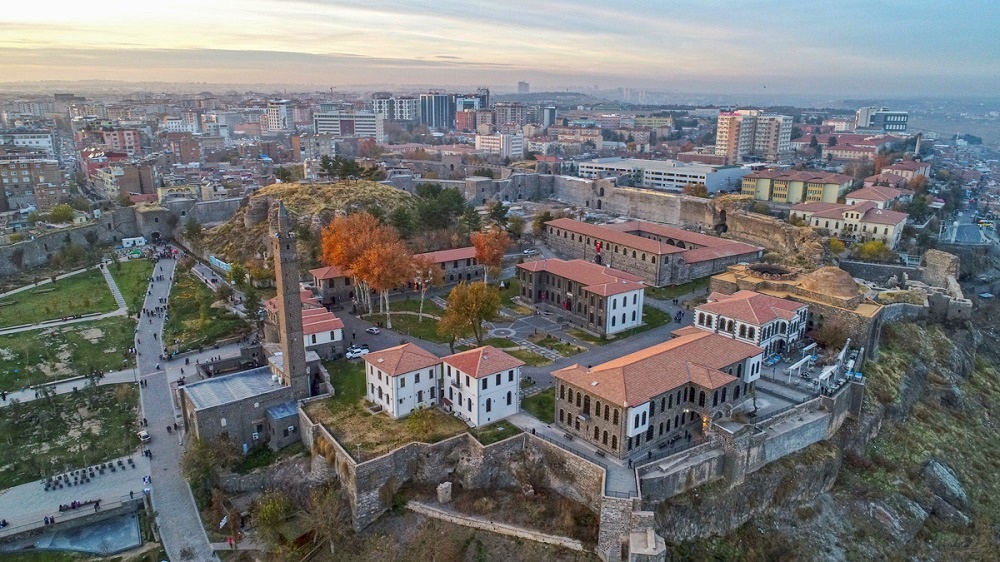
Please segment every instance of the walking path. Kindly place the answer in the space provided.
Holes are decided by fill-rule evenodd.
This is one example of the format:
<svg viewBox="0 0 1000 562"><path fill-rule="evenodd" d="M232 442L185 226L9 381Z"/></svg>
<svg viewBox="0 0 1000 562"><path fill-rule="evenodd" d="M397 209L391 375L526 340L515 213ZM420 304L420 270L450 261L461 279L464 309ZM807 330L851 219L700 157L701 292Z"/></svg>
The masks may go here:
<svg viewBox="0 0 1000 562"><path fill-rule="evenodd" d="M119 308L120 309L127 308L127 304L124 299L121 292L107 267L99 267Z"/></svg>
<svg viewBox="0 0 1000 562"><path fill-rule="evenodd" d="M51 277L34 283L14 289L5 293L0 294L0 298L2 298L47 284L51 284ZM87 271L93 268L84 268L56 276L56 280L61 280Z"/></svg>
<svg viewBox="0 0 1000 562"><path fill-rule="evenodd" d="M154 455L149 464L152 480L152 505L157 514L156 519L162 541L170 559L204 562L217 560L201 521L194 499L180 469L180 459L183 452L183 442L177 433L168 433L165 428L179 421L179 412L175 411L170 382L166 372L159 367L159 356L162 352L161 338L165 319L161 316L141 317L136 334L137 359L140 377L147 385L140 388L143 415L148 421L147 430L153 438L150 449ZM152 282L143 307L151 310L161 304L159 299L168 298L176 264L176 260L162 259L157 264L153 275L163 275L166 281Z"/></svg>

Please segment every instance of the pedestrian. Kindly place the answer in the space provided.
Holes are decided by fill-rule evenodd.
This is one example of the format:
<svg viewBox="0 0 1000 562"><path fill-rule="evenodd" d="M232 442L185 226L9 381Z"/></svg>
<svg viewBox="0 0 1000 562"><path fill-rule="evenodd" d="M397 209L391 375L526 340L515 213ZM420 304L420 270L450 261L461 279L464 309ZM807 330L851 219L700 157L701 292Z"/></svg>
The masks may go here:
<svg viewBox="0 0 1000 562"><path fill-rule="evenodd" d="M132 491L130 491L130 499L134 499L134 492Z"/></svg>
<svg viewBox="0 0 1000 562"><path fill-rule="evenodd" d="M99 502L95 502L94 509L95 512L99 511Z"/></svg>
<svg viewBox="0 0 1000 562"><path fill-rule="evenodd" d="M228 537L228 543L231 549L232 547L233 549L233 539L230 535L230 537Z"/></svg>
<svg viewBox="0 0 1000 562"><path fill-rule="evenodd" d="M650 460L652 456L652 451L649 451L647 456L647 460Z"/></svg>
<svg viewBox="0 0 1000 562"><path fill-rule="evenodd" d="M145 428L148 424L147 420L144 416L142 420L142 424Z"/></svg>
<svg viewBox="0 0 1000 562"><path fill-rule="evenodd" d="M632 469L632 461L630 458L628 461L628 468Z"/></svg>

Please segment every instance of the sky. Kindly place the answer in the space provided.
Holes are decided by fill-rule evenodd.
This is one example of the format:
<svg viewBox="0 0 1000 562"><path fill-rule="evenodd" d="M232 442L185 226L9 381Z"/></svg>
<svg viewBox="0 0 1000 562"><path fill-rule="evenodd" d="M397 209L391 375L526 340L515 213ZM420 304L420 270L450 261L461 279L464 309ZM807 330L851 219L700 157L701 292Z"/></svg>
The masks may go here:
<svg viewBox="0 0 1000 562"><path fill-rule="evenodd" d="M47 80L106 80L289 84L312 84L317 86L471 84L513 89L520 80L531 82L531 91L574 89L583 86L646 88L679 92L762 92L867 96L994 95L1000 90L1000 0L841 0L820 2L805 0L696 0L678 1L516 0L361 0L28 0L5 5L0 23L0 82Z"/></svg>

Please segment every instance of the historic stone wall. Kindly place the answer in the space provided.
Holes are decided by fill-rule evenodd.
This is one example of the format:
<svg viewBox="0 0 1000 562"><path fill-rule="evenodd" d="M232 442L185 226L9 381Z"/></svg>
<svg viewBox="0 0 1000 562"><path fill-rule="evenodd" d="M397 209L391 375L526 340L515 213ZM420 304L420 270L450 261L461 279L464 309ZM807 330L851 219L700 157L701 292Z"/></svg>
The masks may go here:
<svg viewBox="0 0 1000 562"><path fill-rule="evenodd" d="M620 562L622 558L622 547L626 542L632 526L632 514L637 506L637 500L630 498L603 497L600 507L600 525L598 541L596 552L599 558L605 562Z"/></svg>
<svg viewBox="0 0 1000 562"><path fill-rule="evenodd" d="M898 264L884 264L864 262L849 260L841 260L837 266L849 273L854 277L864 279L882 285L886 285L891 277L895 276L898 281L901 282L905 273L909 280L924 281L925 270L923 268L909 267Z"/></svg>
<svg viewBox="0 0 1000 562"><path fill-rule="evenodd" d="M446 510L419 502L410 501L407 506L411 510L424 515L459 525L484 530L503 535L515 537L578 551L584 551L583 544L578 540L560 536L551 535L512 525L485 520L479 517L469 516Z"/></svg>

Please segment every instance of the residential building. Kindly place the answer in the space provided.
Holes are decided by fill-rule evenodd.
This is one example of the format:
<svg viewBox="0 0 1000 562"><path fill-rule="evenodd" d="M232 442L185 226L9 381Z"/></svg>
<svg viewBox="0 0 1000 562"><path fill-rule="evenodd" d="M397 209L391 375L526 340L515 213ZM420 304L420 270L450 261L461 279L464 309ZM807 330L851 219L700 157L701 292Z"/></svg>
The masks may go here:
<svg viewBox="0 0 1000 562"><path fill-rule="evenodd" d="M883 169L883 172L887 172L895 174L904 178L908 181L912 181L917 175L922 175L926 177L930 177L930 171L931 167L930 163L918 161L902 161L894 164Z"/></svg>
<svg viewBox="0 0 1000 562"><path fill-rule="evenodd" d="M641 278L647 285L658 287L684 283L724 271L729 266L737 263L757 261L763 255L763 248L725 239L643 221L598 225L562 218L545 223L545 240L550 247L563 255L607 266Z"/></svg>
<svg viewBox="0 0 1000 562"><path fill-rule="evenodd" d="M654 129L662 127L673 127L673 118L668 116L666 117L642 116L638 116L633 119L635 128L647 128Z"/></svg>
<svg viewBox="0 0 1000 562"><path fill-rule="evenodd" d="M343 306L353 301L354 297L354 287L351 276L336 267L328 266L310 270L313 280L313 288L317 291L319 299L324 306Z"/></svg>
<svg viewBox="0 0 1000 562"><path fill-rule="evenodd" d="M873 240L881 240L890 248L895 248L902 234L908 214L880 208L876 202L867 201L853 205L815 202L801 203L790 208L790 216L801 218L811 227L827 229L832 236L861 242Z"/></svg>
<svg viewBox="0 0 1000 562"><path fill-rule="evenodd" d="M458 131L476 131L476 122L477 110L460 110L456 112L455 119L455 129Z"/></svg>
<svg viewBox="0 0 1000 562"><path fill-rule="evenodd" d="M908 116L908 112L904 111L892 111L885 107L877 108L873 106L858 108L856 113L855 126L855 130L869 130L896 133L905 133L907 130Z"/></svg>
<svg viewBox="0 0 1000 562"><path fill-rule="evenodd" d="M877 154L878 149L871 146L857 146L842 144L824 147L822 149L822 154L831 159L839 160L852 161L873 160Z"/></svg>
<svg viewBox="0 0 1000 562"><path fill-rule="evenodd" d="M791 145L794 150L801 150L811 147L814 136L818 145L822 146L824 152L844 146L857 147L865 147L873 149L872 154L877 153L878 149L887 148L898 141L902 141L904 137L886 134L858 133L844 133L842 134L827 134L805 135L792 140Z"/></svg>
<svg viewBox="0 0 1000 562"><path fill-rule="evenodd" d="M484 267L477 261L475 247L467 247L417 254L413 257L428 258L441 269L441 284L447 284L478 279L484 274Z"/></svg>
<svg viewBox="0 0 1000 562"><path fill-rule="evenodd" d="M822 120L822 126L827 127L832 127L835 132L853 132L856 124L856 119L848 118L830 118Z"/></svg>
<svg viewBox="0 0 1000 562"><path fill-rule="evenodd" d="M344 329L343 321L327 310L312 294L310 290L301 290L300 294L303 331L303 344L306 352L314 352L322 359L327 360L332 359L343 353ZM272 342L280 342L279 326L280 322L278 296L265 302L265 312L264 329L265 341Z"/></svg>
<svg viewBox="0 0 1000 562"><path fill-rule="evenodd" d="M742 179L742 195L753 196L756 200L780 203L798 203L806 201L815 202L834 203L851 189L854 177L848 175L814 171L763 170L746 175Z"/></svg>
<svg viewBox="0 0 1000 562"><path fill-rule="evenodd" d="M517 90L519 94L526 94L530 92L530 86L529 82L519 81L517 86Z"/></svg>
<svg viewBox="0 0 1000 562"><path fill-rule="evenodd" d="M866 187L846 194L846 203L849 205L855 205L866 202L873 202L880 209L890 209L896 201L904 203L909 202L912 198L913 194L910 190L897 189L890 187L872 185L868 187L866 178ZM889 176L893 174L881 174L887 176Z"/></svg>
<svg viewBox="0 0 1000 562"><path fill-rule="evenodd" d="M16 155L0 157L0 184L3 190L0 199L0 210L4 211L28 208L33 206L41 209L39 200L36 196L36 190L47 189L43 202L48 206L52 203L57 204L69 199L69 190L65 183L57 160L44 158L28 158ZM56 201L52 201L51 195L56 195Z"/></svg>
<svg viewBox="0 0 1000 562"><path fill-rule="evenodd" d="M318 112L314 114L314 132L321 134L326 133L341 137L373 138L378 142L385 142L386 138L383 125L384 117L371 111L362 111L340 110L328 112Z"/></svg>
<svg viewBox="0 0 1000 562"><path fill-rule="evenodd" d="M703 330L729 337L762 348L766 355L785 352L794 343L804 338L808 315L808 305L752 291L740 291L733 294L713 293L709 296L706 303L696 306L693 315L694 327Z"/></svg>
<svg viewBox="0 0 1000 562"><path fill-rule="evenodd" d="M554 137L561 143L580 143L584 145L588 143L594 145L590 150L595 150L600 151L603 147L603 138L601 130L595 127L555 126L548 127L547 134Z"/></svg>
<svg viewBox="0 0 1000 562"><path fill-rule="evenodd" d="M489 345L447 356L441 359L443 370L443 394L441 402L447 410L457 415L473 427L483 426L505 418L518 412L520 407L520 371L525 362Z"/></svg>
<svg viewBox="0 0 1000 562"><path fill-rule="evenodd" d="M131 156L142 156L141 137L140 132L136 129L112 129L99 131L102 137L102 144L107 148L111 150L124 152Z"/></svg>
<svg viewBox="0 0 1000 562"><path fill-rule="evenodd" d="M885 172L865 178L864 183L865 187L882 187L900 190L904 189L908 183L906 178L900 175L883 171Z"/></svg>
<svg viewBox="0 0 1000 562"><path fill-rule="evenodd" d="M439 381L441 374L441 359L411 342L402 345L370 353L364 356L366 384L366 396L369 401L381 407L383 411L392 418L397 419L405 416L420 408L432 407L438 403Z"/></svg>
<svg viewBox="0 0 1000 562"><path fill-rule="evenodd" d="M420 102L417 98L411 97L396 97L386 93L373 94L372 105L372 112L383 115L386 120L414 122L418 120L420 115Z"/></svg>
<svg viewBox="0 0 1000 562"><path fill-rule="evenodd" d="M735 110L737 111L720 112L717 120L716 154L725 156L727 165L745 162L774 162L792 153L790 143L793 117L766 113L759 110Z"/></svg>
<svg viewBox="0 0 1000 562"><path fill-rule="evenodd" d="M164 116L161 121L159 129L164 132L169 133L182 133L186 132L190 133L194 133L198 132L197 125L186 122L183 117L171 116Z"/></svg>
<svg viewBox="0 0 1000 562"><path fill-rule="evenodd" d="M645 455L686 436L708 433L714 420L727 417L740 408L750 397L761 370L763 350L757 346L713 333L699 331L684 335L608 362L590 367L575 365L552 372L557 387L555 421L559 428L608 455L623 459Z"/></svg>
<svg viewBox="0 0 1000 562"><path fill-rule="evenodd" d="M476 135L475 146L477 150L484 152L498 155L502 158L518 159L523 158L524 152L524 137L519 134L496 133L491 135Z"/></svg>
<svg viewBox="0 0 1000 562"><path fill-rule="evenodd" d="M740 179L751 171L747 168L736 166L724 166L682 162L675 160L649 160L612 157L601 158L579 162L579 176L591 179L609 177L628 176L628 182L634 186L674 192L681 192L688 184L704 184L710 193L737 189L740 185Z"/></svg>
<svg viewBox="0 0 1000 562"><path fill-rule="evenodd" d="M14 129L12 130L0 130L0 146L6 145L26 148L34 152L44 153L45 157L58 159L59 155L55 134L51 131L44 129Z"/></svg>
<svg viewBox="0 0 1000 562"><path fill-rule="evenodd" d="M419 95L420 107L420 122L433 129L450 129L453 124L452 120L455 112L452 110L448 94L430 93Z"/></svg>
<svg viewBox="0 0 1000 562"><path fill-rule="evenodd" d="M286 99L280 100L270 100L267 102L266 119L266 131L269 132L280 132L294 130L293 106L291 101ZM263 126L265 122L261 122Z"/></svg>
<svg viewBox="0 0 1000 562"><path fill-rule="evenodd" d="M293 153L293 160L299 162L308 160L318 162L325 156L333 158L337 153L336 148L337 136L331 133L312 133L293 136L291 138Z"/></svg>
<svg viewBox="0 0 1000 562"><path fill-rule="evenodd" d="M553 106L547 106L542 109L542 116L541 123L543 127L547 128L554 125L557 121L558 114L557 112L557 108Z"/></svg>
<svg viewBox="0 0 1000 562"><path fill-rule="evenodd" d="M538 307L551 309L573 323L598 335L610 335L642 325L644 285L640 277L579 259L568 261L553 258L532 261L516 265L521 288L520 296Z"/></svg>
<svg viewBox="0 0 1000 562"><path fill-rule="evenodd" d="M494 112L495 116L494 123L498 126L509 124L513 124L519 126L523 126L526 122L526 108L523 104L516 102L499 102L494 105Z"/></svg>

